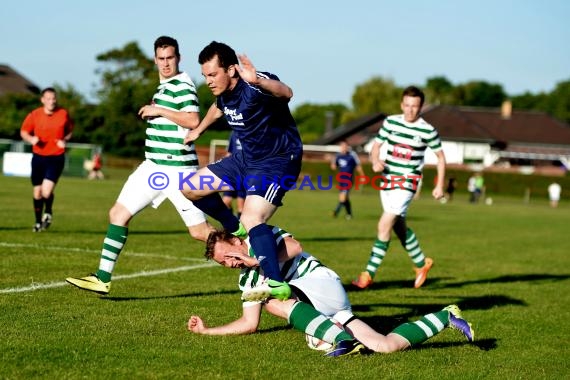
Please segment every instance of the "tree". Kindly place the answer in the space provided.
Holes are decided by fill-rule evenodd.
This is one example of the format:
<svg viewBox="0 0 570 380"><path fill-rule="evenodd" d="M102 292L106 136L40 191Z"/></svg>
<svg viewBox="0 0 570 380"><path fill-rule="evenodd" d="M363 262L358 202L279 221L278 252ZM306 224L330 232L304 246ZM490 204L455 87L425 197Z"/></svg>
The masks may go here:
<svg viewBox="0 0 570 380"><path fill-rule="evenodd" d="M435 104L451 104L453 99L453 92L454 86L446 77L442 76L436 76L427 79L426 84L424 90L426 97L426 103Z"/></svg>
<svg viewBox="0 0 570 380"><path fill-rule="evenodd" d="M555 117L570 124L570 80L569 80L558 83L553 91L549 95L547 100L545 101L546 105L546 112Z"/></svg>
<svg viewBox="0 0 570 380"><path fill-rule="evenodd" d="M68 84L65 88L59 85L55 86L57 92L58 104L67 110L73 121L74 125L74 130L71 142L92 143L92 134L103 122L102 118L98 117L97 112L97 107L94 105L88 104L83 95L72 86Z"/></svg>
<svg viewBox="0 0 570 380"><path fill-rule="evenodd" d="M303 143L309 143L321 137L326 131L327 122L332 127L336 126L340 124L343 116L348 110L346 106L339 103L323 105L318 105L306 103L295 108L292 114L298 126Z"/></svg>
<svg viewBox="0 0 570 380"><path fill-rule="evenodd" d="M342 122L345 123L361 116L382 112L387 114L398 113L400 110L400 101L402 89L395 85L393 80L380 77L374 77L363 83L357 86L352 96L353 112L346 112Z"/></svg>
<svg viewBox="0 0 570 380"><path fill-rule="evenodd" d="M479 107L500 107L502 103L507 97L505 92L500 84L493 84L483 81L472 81L456 86L453 91L453 104L459 105Z"/></svg>
<svg viewBox="0 0 570 380"><path fill-rule="evenodd" d="M513 107L517 109L534 110L544 112L564 122L570 123L570 80L558 82L555 88L551 93L543 93L533 94L528 91L520 95L512 97Z"/></svg>
<svg viewBox="0 0 570 380"><path fill-rule="evenodd" d="M141 156L144 152L146 123L139 118L138 111L143 105L150 103L152 95L155 90L158 78L154 66L154 60L145 56L136 42L130 42L120 49L114 49L101 54L95 58L104 65L97 71L101 76L101 86L97 93L100 101L97 111L98 115L104 119L104 123L102 127L94 131L93 136L94 142L101 143L107 151L124 156Z"/></svg>
<svg viewBox="0 0 570 380"><path fill-rule="evenodd" d="M40 106L39 100L39 96L35 94L10 93L0 97L0 108L3 112L0 112L0 137L11 139L20 139L20 128L27 114L34 109Z"/></svg>
<svg viewBox="0 0 570 380"><path fill-rule="evenodd" d="M523 94L511 97L512 104L514 109L527 110L532 110L546 112L547 107L547 103L549 99L549 95L545 93L533 94L527 91Z"/></svg>

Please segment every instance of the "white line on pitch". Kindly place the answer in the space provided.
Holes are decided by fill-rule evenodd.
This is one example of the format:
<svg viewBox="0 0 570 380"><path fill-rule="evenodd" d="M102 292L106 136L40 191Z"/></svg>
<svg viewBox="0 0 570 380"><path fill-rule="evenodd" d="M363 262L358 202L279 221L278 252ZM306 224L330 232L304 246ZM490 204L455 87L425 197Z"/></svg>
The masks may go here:
<svg viewBox="0 0 570 380"><path fill-rule="evenodd" d="M129 279L133 278L154 276L159 275L203 268L217 266L217 264L212 262L202 264L157 270L149 271L145 271L129 274L113 276L113 280ZM29 286L0 289L0 294L5 294L26 292L45 289L62 287L69 284L65 282L52 282L50 283L33 283Z"/></svg>
<svg viewBox="0 0 570 380"><path fill-rule="evenodd" d="M65 251L77 252L94 253L100 253L101 250L78 248L63 247L53 246L41 246L37 244L28 244L16 243L0 242L0 247L17 248L34 248L46 250ZM147 253L142 253L125 250L122 254L127 256L146 257L151 257L167 259L175 260L196 261L204 261L206 258L199 258L177 257L168 255Z"/></svg>

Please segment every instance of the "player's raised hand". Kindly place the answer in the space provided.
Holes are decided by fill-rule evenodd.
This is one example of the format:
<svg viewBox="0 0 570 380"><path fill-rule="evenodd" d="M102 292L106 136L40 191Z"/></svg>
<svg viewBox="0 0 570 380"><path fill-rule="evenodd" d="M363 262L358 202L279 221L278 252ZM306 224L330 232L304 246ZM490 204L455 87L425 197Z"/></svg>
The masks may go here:
<svg viewBox="0 0 570 380"><path fill-rule="evenodd" d="M238 56L238 60L239 58L240 65L236 65L236 69L243 80L251 84L257 84L258 79L256 69L250 59L244 54Z"/></svg>

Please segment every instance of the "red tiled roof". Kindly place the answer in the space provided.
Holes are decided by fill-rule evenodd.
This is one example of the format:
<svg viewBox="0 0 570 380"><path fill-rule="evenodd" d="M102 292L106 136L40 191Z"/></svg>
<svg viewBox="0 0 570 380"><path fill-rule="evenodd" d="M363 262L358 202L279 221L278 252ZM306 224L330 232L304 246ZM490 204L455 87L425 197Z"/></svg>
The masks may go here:
<svg viewBox="0 0 570 380"><path fill-rule="evenodd" d="M443 105L433 107L422 114L423 118L438 129L442 139L476 141L502 142L507 144L520 143L558 145L570 145L570 126L542 112L512 110L510 118L502 118L500 109L450 106Z"/></svg>

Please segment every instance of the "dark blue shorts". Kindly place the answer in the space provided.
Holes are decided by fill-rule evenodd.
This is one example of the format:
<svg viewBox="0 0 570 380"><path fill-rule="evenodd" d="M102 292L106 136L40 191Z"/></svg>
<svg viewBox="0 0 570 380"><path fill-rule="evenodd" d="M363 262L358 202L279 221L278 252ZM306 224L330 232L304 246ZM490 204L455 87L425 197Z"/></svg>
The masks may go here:
<svg viewBox="0 0 570 380"><path fill-rule="evenodd" d="M31 165L31 181L34 186L40 186L45 178L57 184L57 182L63 171L65 164L65 155L51 156L42 156L37 154L33 154Z"/></svg>
<svg viewBox="0 0 570 380"><path fill-rule="evenodd" d="M224 191L223 194L224 197L230 197L234 199L239 198L243 198L244 200L246 196L246 192L243 188L239 190L228 191Z"/></svg>
<svg viewBox="0 0 570 380"><path fill-rule="evenodd" d="M243 159L243 155L238 152L209 165L208 168L218 177L231 186L235 190L245 190L246 196L253 195L259 195L275 206L282 206L282 199L287 191L294 188L301 169L302 156L293 155L269 157L259 161L253 162L247 162Z"/></svg>

